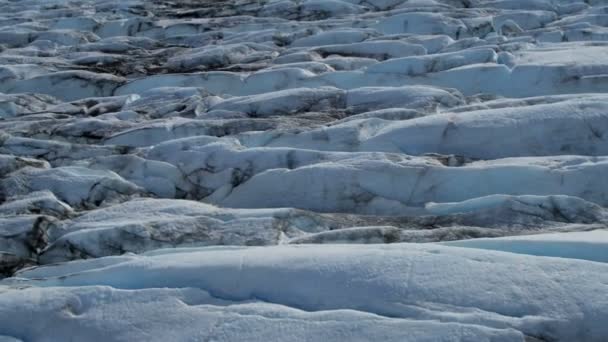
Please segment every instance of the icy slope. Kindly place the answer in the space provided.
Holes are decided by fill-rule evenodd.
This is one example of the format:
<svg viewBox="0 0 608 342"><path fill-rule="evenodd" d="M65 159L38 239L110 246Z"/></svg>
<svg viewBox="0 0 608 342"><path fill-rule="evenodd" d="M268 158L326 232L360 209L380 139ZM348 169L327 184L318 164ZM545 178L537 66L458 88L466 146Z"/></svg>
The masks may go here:
<svg viewBox="0 0 608 342"><path fill-rule="evenodd" d="M258 248L213 248L189 250L174 249L157 251L145 256L129 256L105 260L101 259L23 271L14 279L4 280L9 286L0 295L0 326L6 334L30 340L46 333L19 324L33 314L60 328L54 331L55 336L106 337L111 340L176 338L183 341L186 337L234 340L271 338L280 340L287 330L296 325L294 338L367 339L383 336L391 340L523 341L524 336L547 340L572 340L601 341L607 333L604 322L608 317L607 288L608 264L429 245L395 244L386 246L370 245L285 246ZM168 322L163 315L169 312L176 314ZM278 327L270 329L266 321L273 321ZM126 321L138 328L128 330ZM9 285L27 288L21 290L11 289ZM259 335L252 335L252 329L260 329ZM305 333L300 330L305 327L313 330Z"/></svg>
<svg viewBox="0 0 608 342"><path fill-rule="evenodd" d="M595 230L587 232L575 232L531 235L521 236L513 236L505 238L483 239L484 238L441 243L453 246L494 250L533 255L549 256L578 259L602 262L608 262L608 254L606 253L608 240L608 231L604 230Z"/></svg>
<svg viewBox="0 0 608 342"><path fill-rule="evenodd" d="M600 0L85 0L0 0L0 279L0 341L59 341L68 339L110 341L185 340L289 340L502 341L606 341L607 292L605 274L608 183L608 3ZM33 317L36 329L22 322Z"/></svg>

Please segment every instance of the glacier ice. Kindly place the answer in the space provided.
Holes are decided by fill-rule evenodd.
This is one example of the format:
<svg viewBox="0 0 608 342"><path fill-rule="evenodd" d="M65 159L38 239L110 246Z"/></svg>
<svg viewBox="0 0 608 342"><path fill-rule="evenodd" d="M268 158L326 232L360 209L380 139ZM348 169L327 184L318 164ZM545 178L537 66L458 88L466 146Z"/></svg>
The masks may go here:
<svg viewBox="0 0 608 342"><path fill-rule="evenodd" d="M598 0L69 0L0 0L0 341L281 341L606 341L608 238L608 105L608 2Z"/></svg>

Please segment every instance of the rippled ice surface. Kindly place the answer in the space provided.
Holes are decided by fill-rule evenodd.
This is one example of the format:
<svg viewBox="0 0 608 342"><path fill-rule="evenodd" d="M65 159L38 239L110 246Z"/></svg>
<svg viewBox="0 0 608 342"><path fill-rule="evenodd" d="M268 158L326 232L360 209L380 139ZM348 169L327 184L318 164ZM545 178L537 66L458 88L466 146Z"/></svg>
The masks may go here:
<svg viewBox="0 0 608 342"><path fill-rule="evenodd" d="M608 2L600 0L183 0L37 0L0 0L0 279L0 341L608 341L608 141Z"/></svg>

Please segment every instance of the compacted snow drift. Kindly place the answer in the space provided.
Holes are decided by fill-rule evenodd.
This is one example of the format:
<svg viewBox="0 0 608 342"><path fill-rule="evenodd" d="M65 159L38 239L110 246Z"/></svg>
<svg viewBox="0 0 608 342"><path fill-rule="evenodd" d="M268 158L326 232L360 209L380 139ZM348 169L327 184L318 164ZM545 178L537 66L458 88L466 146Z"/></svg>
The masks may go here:
<svg viewBox="0 0 608 342"><path fill-rule="evenodd" d="M528 341L608 341L608 2L599 0L120 0L0 0L0 341Z"/></svg>

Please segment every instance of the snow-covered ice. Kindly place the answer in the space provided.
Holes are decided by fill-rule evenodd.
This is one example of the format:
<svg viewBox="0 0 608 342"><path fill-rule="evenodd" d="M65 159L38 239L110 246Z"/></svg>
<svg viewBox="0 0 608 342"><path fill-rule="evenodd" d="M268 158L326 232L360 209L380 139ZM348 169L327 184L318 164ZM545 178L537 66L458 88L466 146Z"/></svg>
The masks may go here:
<svg viewBox="0 0 608 342"><path fill-rule="evenodd" d="M0 0L0 341L370 341L608 341L608 268L608 2L598 0L51 0Z"/></svg>
<svg viewBox="0 0 608 342"><path fill-rule="evenodd" d="M294 246L159 250L148 255L86 261L75 264L73 271L69 264L26 270L18 273L16 278L7 279L0 297L0 326L10 336L35 339L49 332L15 324L34 315L57 327L53 333L60 338L66 336L97 336L117 340L150 338L154 340L185 337L220 339L263 339L268 333L274 339L283 339L281 332L295 330L295 340L311 338L347 339L368 340L383 330L389 340L455 340L523 341L525 336L545 340L599 340L607 333L604 322L608 315L606 288L608 264L431 245L395 244L391 245L354 245ZM261 322L269 320L280 327L270 328ZM378 323L375 329L369 328L370 320ZM139 329L128 329L128 324L136 324ZM310 326L311 332L298 332ZM285 327L281 320L292 321ZM259 330L259 336L247 330ZM333 327L325 320L335 320Z"/></svg>
<svg viewBox="0 0 608 342"><path fill-rule="evenodd" d="M587 260L608 263L608 255L606 251L608 240L608 231L604 230L592 230L594 231L545 234L518 236L514 236L505 238L464 240L444 243L453 246L486 249L533 255L549 256Z"/></svg>

